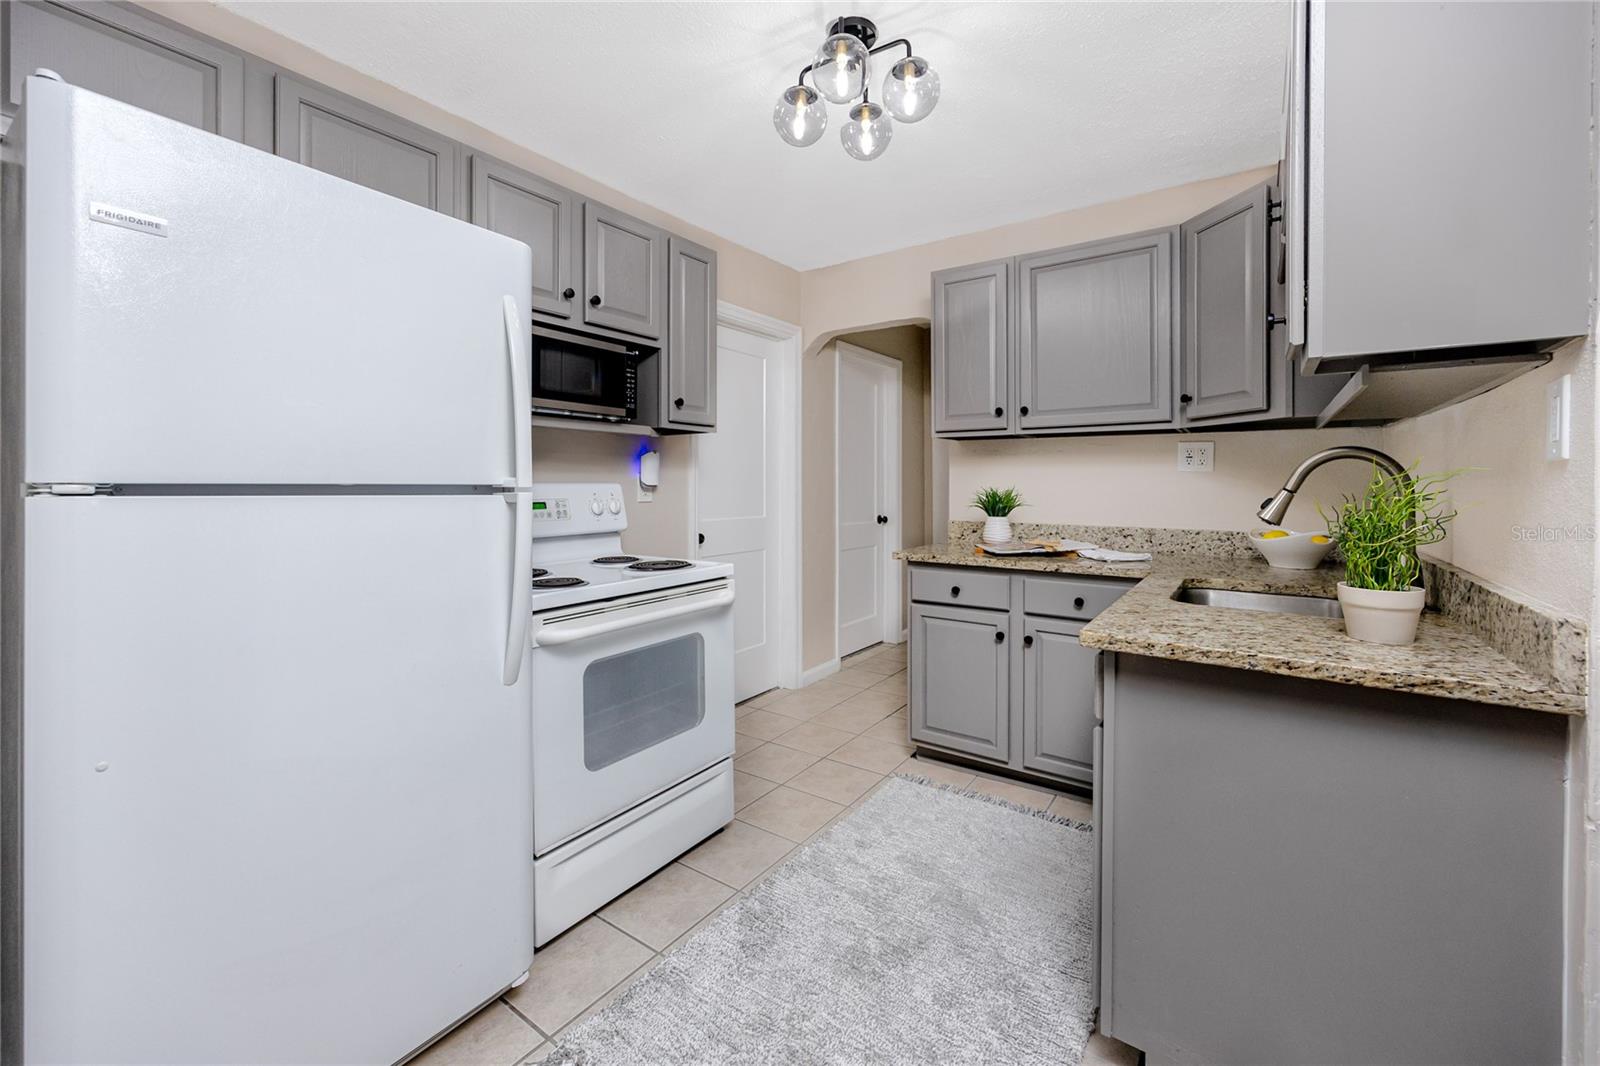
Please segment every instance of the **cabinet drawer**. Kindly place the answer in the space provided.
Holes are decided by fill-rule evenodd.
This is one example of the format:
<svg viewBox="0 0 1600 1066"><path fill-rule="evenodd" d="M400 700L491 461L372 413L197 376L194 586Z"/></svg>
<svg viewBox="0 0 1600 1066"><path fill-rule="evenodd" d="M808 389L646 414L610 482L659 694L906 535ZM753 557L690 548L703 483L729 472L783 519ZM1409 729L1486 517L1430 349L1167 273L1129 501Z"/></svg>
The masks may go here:
<svg viewBox="0 0 1600 1066"><path fill-rule="evenodd" d="M1112 579L1027 577L1023 579L1023 600L1025 614L1089 620L1094 617L1127 591L1131 584Z"/></svg>
<svg viewBox="0 0 1600 1066"><path fill-rule="evenodd" d="M980 572L974 569L952 568L933 569L916 567L911 570L911 599L920 602L937 603L1006 611L1010 605L1010 577L1005 574Z"/></svg>

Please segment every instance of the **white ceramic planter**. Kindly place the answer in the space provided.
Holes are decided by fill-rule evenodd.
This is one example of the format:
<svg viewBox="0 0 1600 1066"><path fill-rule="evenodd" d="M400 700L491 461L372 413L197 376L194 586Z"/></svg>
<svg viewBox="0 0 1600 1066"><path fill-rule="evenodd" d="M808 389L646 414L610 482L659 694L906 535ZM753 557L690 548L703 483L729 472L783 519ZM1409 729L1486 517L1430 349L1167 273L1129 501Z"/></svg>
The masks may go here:
<svg viewBox="0 0 1600 1066"><path fill-rule="evenodd" d="M990 516L986 518L981 536L983 541L990 544L1004 544L1010 542L1013 536L1012 526L1008 516Z"/></svg>
<svg viewBox="0 0 1600 1066"><path fill-rule="evenodd" d="M1337 586L1337 597L1342 607L1347 635L1355 639L1391 645L1406 645L1414 642L1425 599L1424 589L1414 587L1403 591L1386 591L1356 588L1340 581Z"/></svg>

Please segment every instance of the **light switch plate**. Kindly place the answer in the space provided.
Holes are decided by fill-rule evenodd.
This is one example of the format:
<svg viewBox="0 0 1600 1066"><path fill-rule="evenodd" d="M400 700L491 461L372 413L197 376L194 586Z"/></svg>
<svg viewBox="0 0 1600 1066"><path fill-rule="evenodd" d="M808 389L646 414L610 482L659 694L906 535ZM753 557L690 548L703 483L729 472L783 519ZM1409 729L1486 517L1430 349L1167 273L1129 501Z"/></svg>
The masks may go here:
<svg viewBox="0 0 1600 1066"><path fill-rule="evenodd" d="M1547 398L1545 420L1545 453L1547 460L1565 460L1570 458L1571 416L1571 374L1566 374L1547 385Z"/></svg>
<svg viewBox="0 0 1600 1066"><path fill-rule="evenodd" d="M1188 441L1179 443L1177 469L1184 472L1211 472L1213 468L1214 443L1207 441Z"/></svg>

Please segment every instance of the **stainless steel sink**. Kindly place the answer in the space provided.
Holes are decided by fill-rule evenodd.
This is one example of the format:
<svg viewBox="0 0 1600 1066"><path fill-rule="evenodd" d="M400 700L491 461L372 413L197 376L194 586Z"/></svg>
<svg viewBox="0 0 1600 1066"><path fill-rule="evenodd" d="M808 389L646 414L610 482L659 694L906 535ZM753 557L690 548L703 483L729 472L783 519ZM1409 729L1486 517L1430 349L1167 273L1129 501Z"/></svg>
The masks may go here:
<svg viewBox="0 0 1600 1066"><path fill-rule="evenodd" d="M1248 592L1205 588L1183 587L1173 597L1176 601L1206 606L1279 613L1297 614L1342 619L1342 609L1337 599L1312 596Z"/></svg>

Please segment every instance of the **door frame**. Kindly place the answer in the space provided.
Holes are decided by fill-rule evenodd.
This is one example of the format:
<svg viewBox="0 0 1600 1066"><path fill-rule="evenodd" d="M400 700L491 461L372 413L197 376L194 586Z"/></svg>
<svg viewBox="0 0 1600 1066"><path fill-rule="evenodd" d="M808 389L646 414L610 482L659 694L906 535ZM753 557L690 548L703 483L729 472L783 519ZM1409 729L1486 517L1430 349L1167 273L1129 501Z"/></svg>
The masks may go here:
<svg viewBox="0 0 1600 1066"><path fill-rule="evenodd" d="M846 355L883 373L888 385L884 395L880 421L881 443L884 467L881 486L886 502L889 520L882 531L881 554L880 614L883 643L900 644L906 640L909 624L904 607L903 574L892 554L902 546L903 526L899 513L903 499L901 440L901 409L903 389L903 366L899 360L841 341L834 342L833 450L834 454L834 609L833 632L837 659L842 658L839 642L840 615L838 582L840 549L838 540L840 472L840 368Z"/></svg>
<svg viewBox="0 0 1600 1066"><path fill-rule="evenodd" d="M773 390L773 402L769 405L777 414L767 424L768 442L776 457L777 470L772 521L776 542L773 546L777 577L767 607L769 633L773 634L777 667L776 683L781 688L799 688L802 671L800 629L800 509L798 505L800 480L800 387L801 327L718 299L715 325L775 342L775 354L769 383ZM698 558L699 446L701 434L693 434L688 476L688 502L685 541L693 558Z"/></svg>

